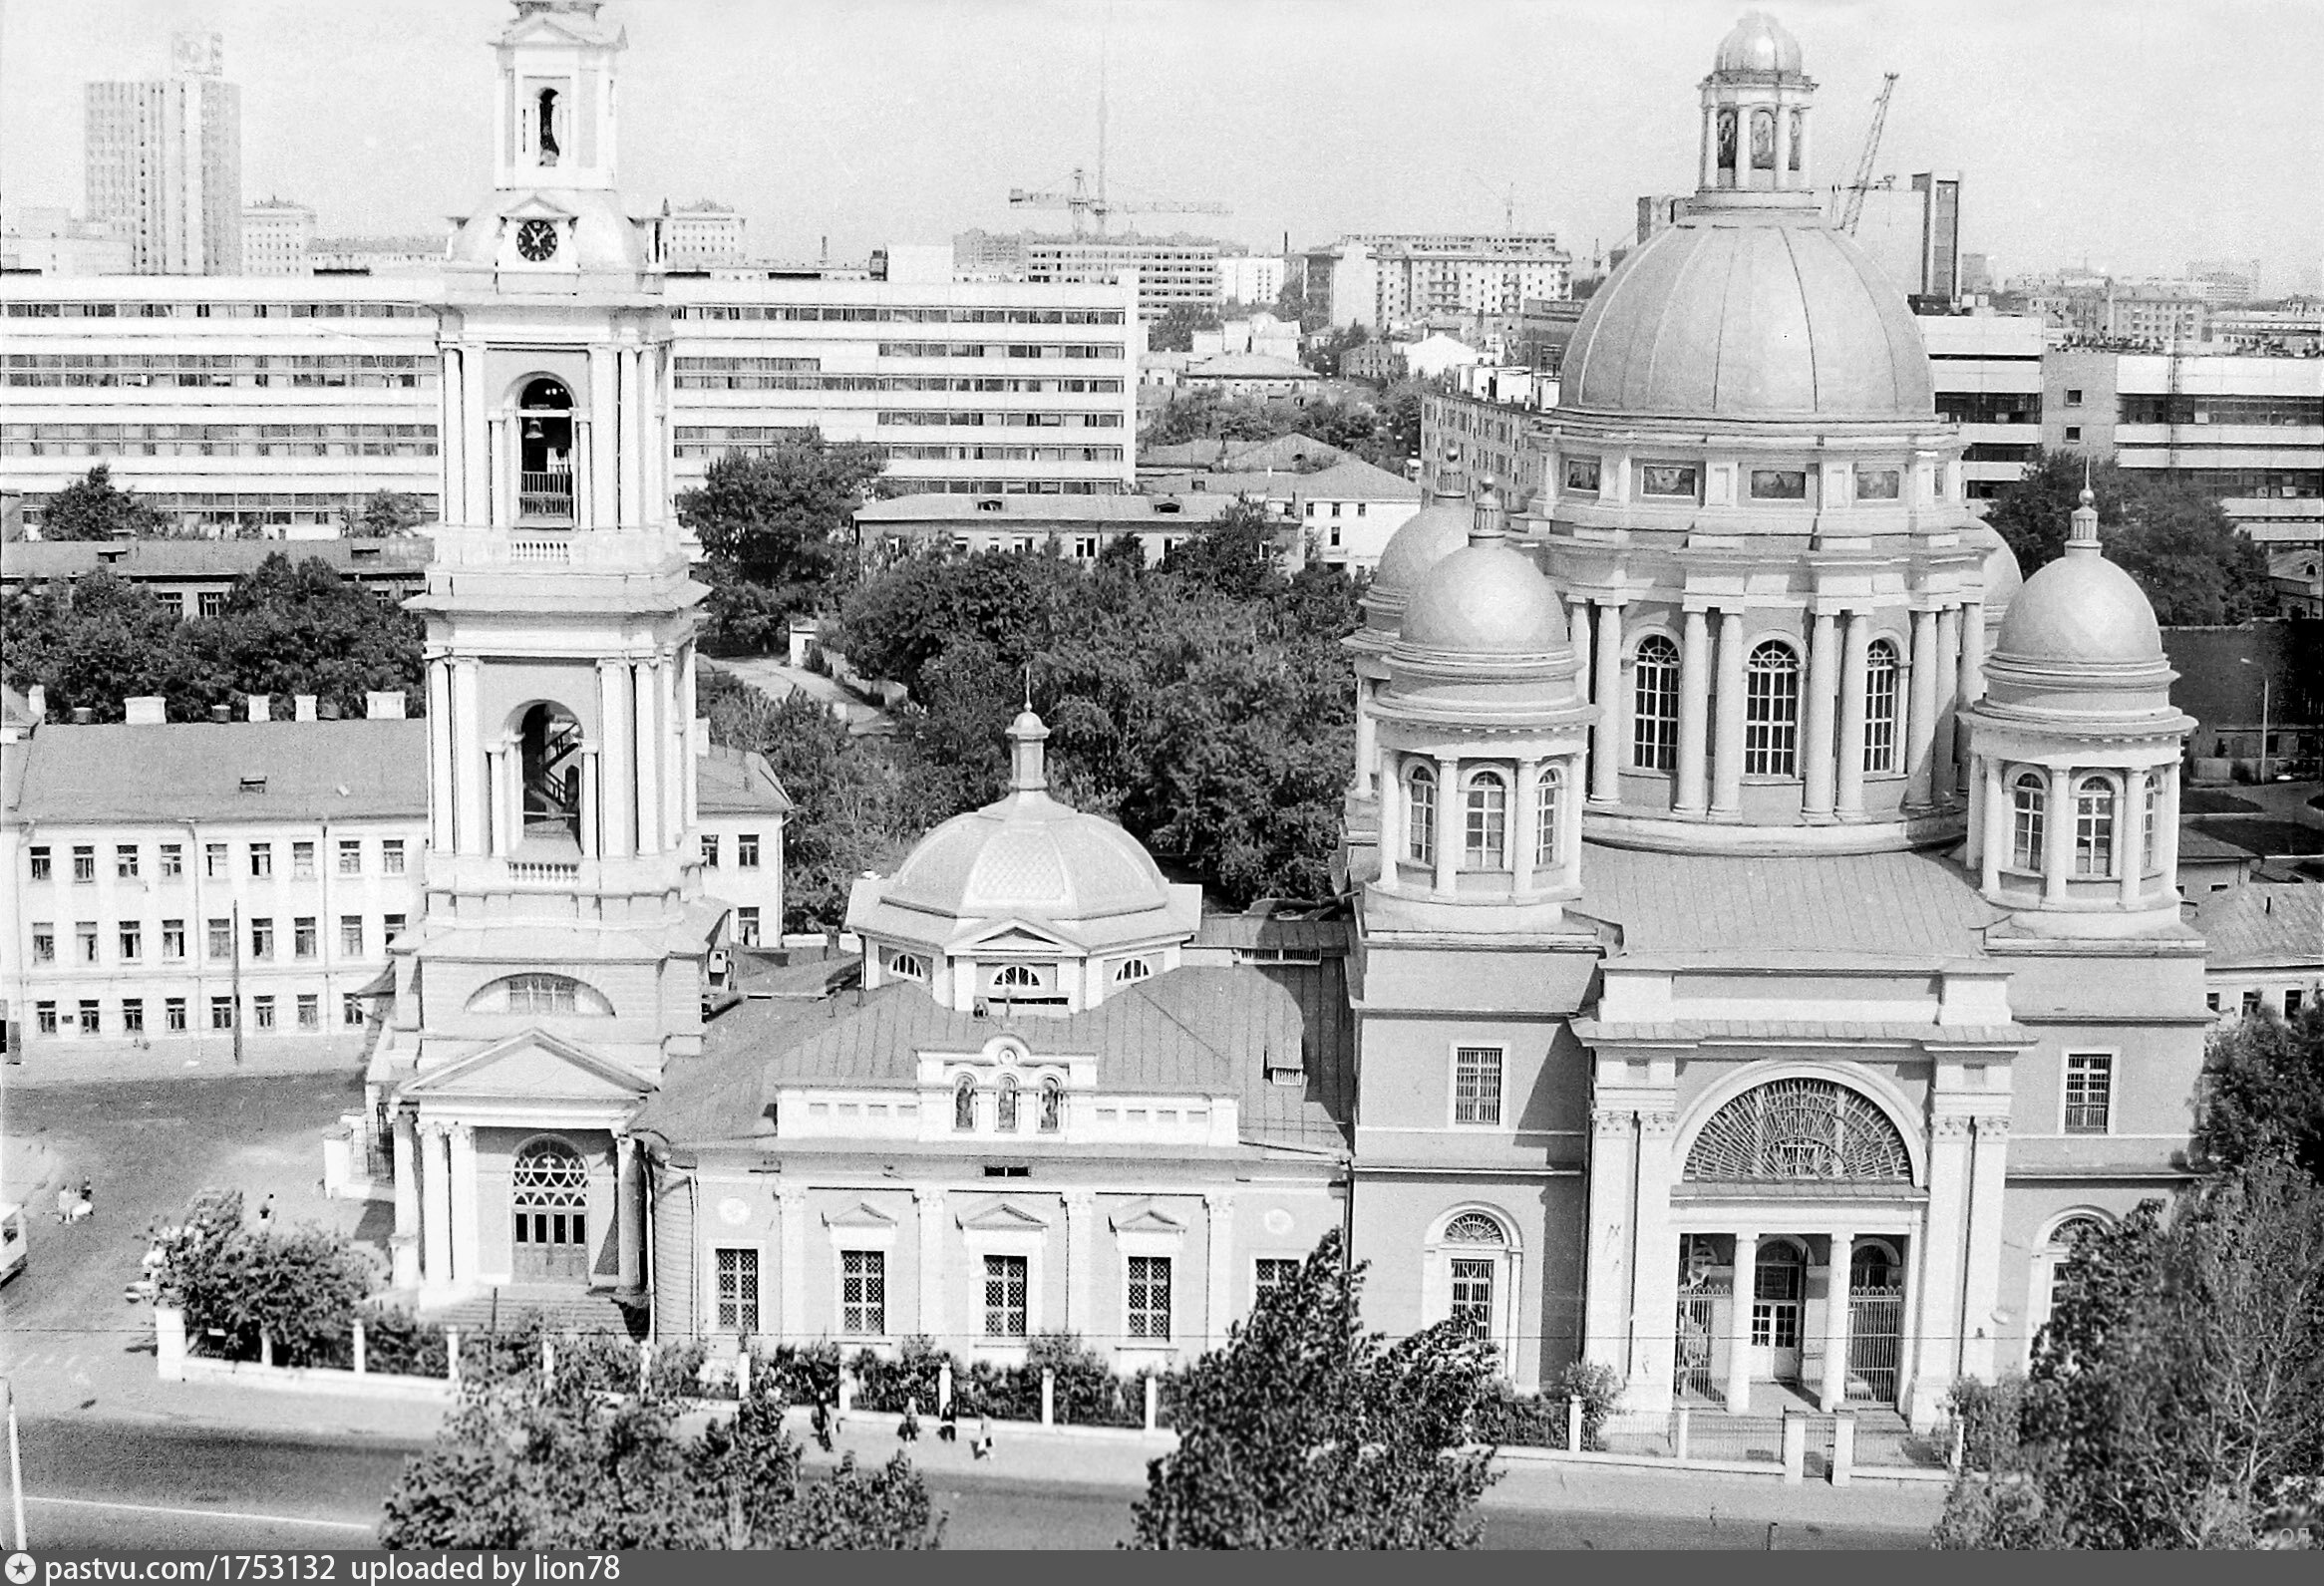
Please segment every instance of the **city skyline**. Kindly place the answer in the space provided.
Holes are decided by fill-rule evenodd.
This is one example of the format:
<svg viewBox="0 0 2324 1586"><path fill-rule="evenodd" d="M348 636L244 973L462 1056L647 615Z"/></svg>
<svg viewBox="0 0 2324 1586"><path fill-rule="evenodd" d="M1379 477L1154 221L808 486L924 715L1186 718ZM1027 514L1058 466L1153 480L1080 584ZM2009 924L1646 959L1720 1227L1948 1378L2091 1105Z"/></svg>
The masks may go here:
<svg viewBox="0 0 2324 1586"><path fill-rule="evenodd" d="M652 16L627 53L622 188L634 207L711 196L749 215L755 254L859 256L873 245L940 241L967 227L1062 229L1063 214L1009 208L1011 187L1048 187L1097 156L1097 61L1111 55L1110 178L1117 195L1224 201L1229 217L1150 215L1147 231L1207 231L1269 251L1370 228L1498 230L1512 187L1518 228L1555 230L1579 260L1628 240L1635 196L1690 186L1697 62L1658 43L1715 33L1744 8L1735 0L1660 0L1657 5L1468 3L1436 8L1424 33L1392 5L1025 4L757 8L707 1L610 8L625 23ZM2261 257L2273 292L2312 286L2324 249L2324 206L2269 199L2324 184L2324 134L2301 106L2303 64L2324 51L2324 10L2291 4L1977 6L1938 17L1883 2L1781 6L1821 87L1815 177L1826 187L1851 175L1882 70L1901 73L1874 175L1957 168L1964 175L1964 245L2013 272L2084 261L2125 274L2173 273L2190 258ZM201 25L225 34L226 76L244 87L246 193L278 192L315 206L325 231L428 232L482 195L489 114L474 45L499 15L494 0L416 0L388 11L289 5L278 0L96 0L83 6L18 5L0 23L0 159L14 203L80 205L84 83L163 74L171 30ZM327 77L305 67L320 54L348 65ZM444 85L425 99L395 95L413 81ZM891 116L930 131L899 139Z"/></svg>

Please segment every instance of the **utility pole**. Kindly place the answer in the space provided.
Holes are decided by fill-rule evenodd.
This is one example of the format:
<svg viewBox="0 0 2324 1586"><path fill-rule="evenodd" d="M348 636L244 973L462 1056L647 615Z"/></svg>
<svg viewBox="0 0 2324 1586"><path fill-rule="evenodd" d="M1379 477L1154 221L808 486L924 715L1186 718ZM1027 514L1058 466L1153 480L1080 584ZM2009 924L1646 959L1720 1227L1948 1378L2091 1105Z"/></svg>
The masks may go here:
<svg viewBox="0 0 2324 1586"><path fill-rule="evenodd" d="M4 1405L10 1468L10 1479L15 1546L16 1551L23 1552L28 1548L24 1503L18 1424L13 1395L12 1379L0 1376L0 1405Z"/></svg>
<svg viewBox="0 0 2324 1586"><path fill-rule="evenodd" d="M230 1022L233 1062L238 1068L243 1060L243 1004L241 971L242 965L242 920L238 900L231 905L230 920L231 1007Z"/></svg>

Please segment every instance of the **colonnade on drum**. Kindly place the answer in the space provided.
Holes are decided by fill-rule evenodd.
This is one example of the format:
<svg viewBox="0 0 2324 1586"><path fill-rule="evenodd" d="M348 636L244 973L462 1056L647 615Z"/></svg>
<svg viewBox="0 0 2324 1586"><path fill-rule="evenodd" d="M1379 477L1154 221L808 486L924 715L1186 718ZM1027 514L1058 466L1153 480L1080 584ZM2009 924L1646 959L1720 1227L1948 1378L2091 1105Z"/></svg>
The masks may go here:
<svg viewBox="0 0 2324 1586"><path fill-rule="evenodd" d="M586 530L661 522L666 513L669 403L673 371L667 343L628 341L587 346L584 390L573 394L571 471L577 482L571 527ZM440 426L448 490L443 507L448 522L479 527L514 527L518 520L519 463L517 396L512 390L499 401L488 387L491 350L479 339L443 342Z"/></svg>

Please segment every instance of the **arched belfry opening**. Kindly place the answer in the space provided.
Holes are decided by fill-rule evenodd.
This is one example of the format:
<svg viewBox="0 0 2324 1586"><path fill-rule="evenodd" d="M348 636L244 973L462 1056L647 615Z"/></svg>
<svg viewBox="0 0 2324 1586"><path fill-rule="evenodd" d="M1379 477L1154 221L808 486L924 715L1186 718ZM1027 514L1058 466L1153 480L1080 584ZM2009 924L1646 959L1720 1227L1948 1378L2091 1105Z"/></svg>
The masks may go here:
<svg viewBox="0 0 2324 1586"><path fill-rule="evenodd" d="M517 744L521 781L521 839L526 843L578 844L581 797L581 760L582 728L572 715L556 706L542 702L527 709L520 721Z"/></svg>
<svg viewBox="0 0 2324 1586"><path fill-rule="evenodd" d="M536 132L539 162L544 168L557 165L560 152L556 129L559 95L554 88L545 88L539 92L536 102Z"/></svg>
<svg viewBox="0 0 2324 1586"><path fill-rule="evenodd" d="M516 418L519 441L519 478L518 507L520 519L534 522L572 522L574 515L573 429L573 398L565 385L554 377L542 376L528 382L520 394Z"/></svg>

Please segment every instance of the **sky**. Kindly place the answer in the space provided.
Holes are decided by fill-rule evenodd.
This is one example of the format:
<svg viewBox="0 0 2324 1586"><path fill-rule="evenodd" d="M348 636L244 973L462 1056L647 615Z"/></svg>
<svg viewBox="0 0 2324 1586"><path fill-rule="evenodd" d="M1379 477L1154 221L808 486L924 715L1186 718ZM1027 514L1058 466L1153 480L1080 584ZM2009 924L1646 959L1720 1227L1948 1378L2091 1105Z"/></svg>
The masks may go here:
<svg viewBox="0 0 2324 1586"><path fill-rule="evenodd" d="M1109 186L1116 197L1219 201L1230 215L1147 215L1143 230L1201 230L1272 252L1360 230L1500 229L1553 230L1579 260L1627 240L1638 194L1691 190L1702 76L1743 0L608 0L630 39L622 64L621 186L634 211L710 196L744 212L756 256L859 258L873 245L942 241L965 227L1062 229L1064 215L1011 210L1009 189L1053 187L1096 158L1101 54L1109 62ZM2011 272L2086 262L2122 274L2174 273L2191 259L2261 259L2275 291L2317 286L2324 252L2324 0L1779 0L1769 7L1801 40L1817 95L1819 181L1850 176L1884 70L1900 73L1874 174L1954 169L1963 174L1963 244ZM224 33L227 76L242 87L245 199L277 194L312 205L326 234L432 233L488 186L494 36L513 9L495 0L0 0L0 200L81 206L82 83L163 75L171 29L202 25Z"/></svg>

